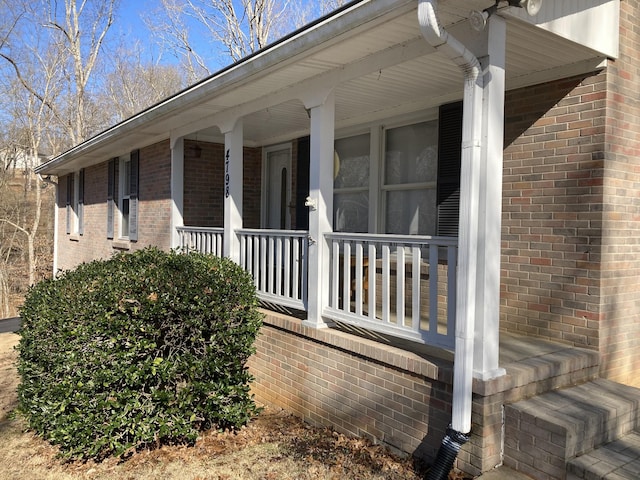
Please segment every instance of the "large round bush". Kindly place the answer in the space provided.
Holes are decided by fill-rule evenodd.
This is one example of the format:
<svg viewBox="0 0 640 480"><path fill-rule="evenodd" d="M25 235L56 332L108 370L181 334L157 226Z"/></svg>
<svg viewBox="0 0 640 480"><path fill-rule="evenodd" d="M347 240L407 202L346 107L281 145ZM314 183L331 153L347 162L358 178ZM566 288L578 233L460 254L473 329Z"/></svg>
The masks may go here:
<svg viewBox="0 0 640 480"><path fill-rule="evenodd" d="M244 424L258 411L249 390L251 377L246 367L261 321L255 290L250 276L231 261L207 255L170 253L149 248L133 253L119 254L108 260L87 263L52 280L42 281L30 290L21 311L22 324L18 366L21 377L19 404L31 427L49 441L60 446L62 454L71 458L101 458L111 455L122 455L137 449L165 444L194 442L201 430L211 428L234 428Z"/></svg>

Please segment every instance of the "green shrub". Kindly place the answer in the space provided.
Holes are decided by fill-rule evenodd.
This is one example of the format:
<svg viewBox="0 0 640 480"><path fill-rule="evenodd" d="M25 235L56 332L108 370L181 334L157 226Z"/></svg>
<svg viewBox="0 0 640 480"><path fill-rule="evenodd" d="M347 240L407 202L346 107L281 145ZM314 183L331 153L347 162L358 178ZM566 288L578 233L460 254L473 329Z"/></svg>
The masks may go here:
<svg viewBox="0 0 640 480"><path fill-rule="evenodd" d="M22 382L18 389L20 410L34 430L52 443L59 445L63 456L78 459L98 459L164 444L193 443L201 430L235 428L247 423L258 411L248 388L252 378L246 367L261 321L254 285L249 275L229 260L198 254L165 253L153 247L133 253L119 254L108 260L84 264L54 280L42 281L30 290L21 311L22 325L18 367Z"/></svg>

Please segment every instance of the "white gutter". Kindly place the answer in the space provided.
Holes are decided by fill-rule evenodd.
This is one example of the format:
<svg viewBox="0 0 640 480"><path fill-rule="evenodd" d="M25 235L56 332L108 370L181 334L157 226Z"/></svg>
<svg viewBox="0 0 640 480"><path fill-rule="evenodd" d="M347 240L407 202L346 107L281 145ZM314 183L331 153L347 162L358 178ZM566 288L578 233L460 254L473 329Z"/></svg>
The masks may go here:
<svg viewBox="0 0 640 480"><path fill-rule="evenodd" d="M471 421L475 308L475 284L478 247L477 231L481 152L483 79L479 60L461 43L440 26L437 17L437 0L419 0L418 18L422 34L429 44L449 58L463 71L464 79L462 145L460 192L460 209L458 247L458 279L457 286L454 375L451 430L465 434L471 431Z"/></svg>

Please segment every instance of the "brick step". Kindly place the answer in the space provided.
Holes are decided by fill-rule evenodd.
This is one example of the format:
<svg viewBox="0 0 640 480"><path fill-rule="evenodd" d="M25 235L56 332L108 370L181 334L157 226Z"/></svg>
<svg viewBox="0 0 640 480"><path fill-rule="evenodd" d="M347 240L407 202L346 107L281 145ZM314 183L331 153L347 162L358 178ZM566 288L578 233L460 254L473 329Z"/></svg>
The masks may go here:
<svg viewBox="0 0 640 480"><path fill-rule="evenodd" d="M640 430L635 430L617 440L598 447L590 452L575 458L567 464L567 480L621 480L625 479L636 480L640 478Z"/></svg>
<svg viewBox="0 0 640 480"><path fill-rule="evenodd" d="M567 478L567 463L575 457L586 453L601 445L614 441L630 433L640 425L640 390L603 379L598 379L577 386L550 392L505 406L505 464L538 480L563 480Z"/></svg>

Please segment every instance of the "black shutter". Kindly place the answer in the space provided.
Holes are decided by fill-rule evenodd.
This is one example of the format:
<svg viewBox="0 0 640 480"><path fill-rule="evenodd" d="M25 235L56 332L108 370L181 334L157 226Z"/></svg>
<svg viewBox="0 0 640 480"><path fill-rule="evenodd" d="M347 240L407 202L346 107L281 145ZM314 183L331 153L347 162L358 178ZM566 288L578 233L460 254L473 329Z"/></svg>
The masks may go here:
<svg viewBox="0 0 640 480"><path fill-rule="evenodd" d="M107 203L107 239L114 239L114 226L115 204L115 179L116 159L111 159L108 163L108 180Z"/></svg>
<svg viewBox="0 0 640 480"><path fill-rule="evenodd" d="M131 152L130 161L130 180L129 221L129 240L134 241L138 241L138 199L139 177L139 150L135 150Z"/></svg>
<svg viewBox="0 0 640 480"><path fill-rule="evenodd" d="M304 205L309 194L310 172L310 137L298 138L297 153L297 165L296 188L296 229L301 230L308 230L309 226L309 209Z"/></svg>
<svg viewBox="0 0 640 480"><path fill-rule="evenodd" d="M72 213L72 197L73 193L72 188L73 190L72 178L73 174L66 175L66 233L69 234L71 233Z"/></svg>
<svg viewBox="0 0 640 480"><path fill-rule="evenodd" d="M462 102L451 104L441 105L439 113L438 158L437 199L437 234L444 236L458 236L460 193L461 152L462 148Z"/></svg>
<svg viewBox="0 0 640 480"><path fill-rule="evenodd" d="M80 169L78 181L79 182L78 189L78 210L77 214L78 220L78 234L83 236L84 230L83 214L84 208L84 191L85 169Z"/></svg>

